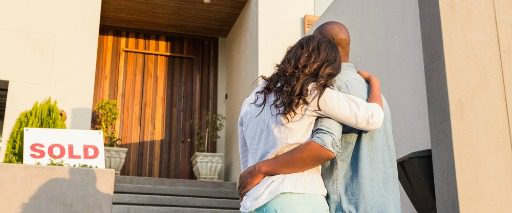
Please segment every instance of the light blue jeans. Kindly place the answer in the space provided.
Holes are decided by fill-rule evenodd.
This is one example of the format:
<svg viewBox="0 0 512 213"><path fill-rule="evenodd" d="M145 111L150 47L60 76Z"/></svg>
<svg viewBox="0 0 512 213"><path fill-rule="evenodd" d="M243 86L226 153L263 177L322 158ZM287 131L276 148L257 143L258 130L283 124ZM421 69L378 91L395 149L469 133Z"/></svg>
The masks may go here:
<svg viewBox="0 0 512 213"><path fill-rule="evenodd" d="M327 202L324 196L315 194L284 193L277 196L262 206L251 212L254 213L329 213L329 208Z"/></svg>

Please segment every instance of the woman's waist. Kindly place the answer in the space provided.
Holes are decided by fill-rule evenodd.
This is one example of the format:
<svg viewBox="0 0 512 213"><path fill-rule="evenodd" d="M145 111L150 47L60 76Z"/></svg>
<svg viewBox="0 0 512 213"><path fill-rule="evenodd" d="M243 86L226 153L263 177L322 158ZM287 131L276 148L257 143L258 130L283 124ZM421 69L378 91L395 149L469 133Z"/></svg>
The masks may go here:
<svg viewBox="0 0 512 213"><path fill-rule="evenodd" d="M295 193L316 194L325 196L327 192L320 173L320 167L303 172L265 177L266 178L248 192L244 197L242 201L242 209L247 209L245 210L256 208L271 200L276 196L282 193Z"/></svg>
<svg viewBox="0 0 512 213"><path fill-rule="evenodd" d="M316 192L323 195L326 190L323 180L321 176L321 167L319 166L312 169L303 172L288 174L277 175L273 176L269 176L265 178L257 185L246 194L250 196L253 194L257 195L264 195L268 191L274 191L278 190L282 193L283 192L288 192L285 190L292 190L289 192L304 191L302 190L313 193Z"/></svg>

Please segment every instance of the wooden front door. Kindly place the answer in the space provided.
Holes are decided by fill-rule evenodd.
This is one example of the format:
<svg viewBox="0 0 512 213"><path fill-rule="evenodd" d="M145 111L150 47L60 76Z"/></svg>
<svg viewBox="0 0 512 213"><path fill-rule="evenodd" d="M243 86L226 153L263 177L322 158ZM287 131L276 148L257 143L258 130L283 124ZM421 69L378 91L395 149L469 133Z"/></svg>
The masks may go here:
<svg viewBox="0 0 512 213"><path fill-rule="evenodd" d="M205 120L208 113L216 111L217 51L217 40L213 38L195 38L160 35L155 35L106 29L102 29L100 33L95 87L94 104L106 99L117 100L120 112L120 118L116 125L116 129L121 139L121 146L129 149L121 175L178 178L189 179L193 178L192 168L190 159L195 150L195 132L205 128ZM209 148L214 152L216 144L212 144Z"/></svg>

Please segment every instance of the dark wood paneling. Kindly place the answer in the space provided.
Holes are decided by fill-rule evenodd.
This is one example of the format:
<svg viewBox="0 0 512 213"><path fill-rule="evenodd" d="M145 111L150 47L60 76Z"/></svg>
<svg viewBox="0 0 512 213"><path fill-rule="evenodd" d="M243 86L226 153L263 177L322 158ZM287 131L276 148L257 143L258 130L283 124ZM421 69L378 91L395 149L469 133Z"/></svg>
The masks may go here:
<svg viewBox="0 0 512 213"><path fill-rule="evenodd" d="M166 32L170 32L220 37L226 37L237 19L247 1L248 0L211 0L211 3L206 3L202 0L102 0L101 23L103 25Z"/></svg>
<svg viewBox="0 0 512 213"><path fill-rule="evenodd" d="M193 177L192 168L190 160L195 151L194 136L198 128L203 129L207 113L216 111L217 38L204 39L159 35L150 35L139 33L107 29L102 29L99 38L94 104L105 99L118 100L121 117L115 127L121 139L121 146L129 148L125 165L121 171L121 175L181 178L188 179ZM185 55L189 57L177 57L166 54L153 54L158 52ZM210 151L215 151L215 144L211 144ZM123 51L128 48L132 51Z"/></svg>

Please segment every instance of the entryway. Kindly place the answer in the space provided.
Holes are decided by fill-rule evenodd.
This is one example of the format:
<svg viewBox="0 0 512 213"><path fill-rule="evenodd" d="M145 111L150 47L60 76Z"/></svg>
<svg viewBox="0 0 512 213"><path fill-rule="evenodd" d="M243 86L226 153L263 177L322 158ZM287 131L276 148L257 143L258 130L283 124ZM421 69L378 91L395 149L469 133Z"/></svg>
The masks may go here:
<svg viewBox="0 0 512 213"><path fill-rule="evenodd" d="M195 151L194 137L197 131L204 128L205 119L209 112L216 112L217 86L217 56L218 42L217 38L169 35L103 28L100 30L95 87L94 104L105 99L117 100L120 110L120 118L116 126L121 142L121 146L129 149L121 175L189 179L194 178L190 159ZM214 152L217 144L211 144L209 149Z"/></svg>

